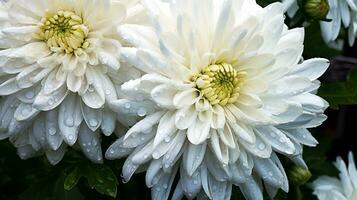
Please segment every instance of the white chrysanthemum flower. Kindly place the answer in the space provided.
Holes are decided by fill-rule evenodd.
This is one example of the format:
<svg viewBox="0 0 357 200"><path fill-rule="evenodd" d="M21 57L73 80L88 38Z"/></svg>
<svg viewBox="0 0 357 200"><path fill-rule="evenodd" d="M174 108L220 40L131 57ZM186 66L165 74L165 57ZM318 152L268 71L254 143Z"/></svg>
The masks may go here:
<svg viewBox="0 0 357 200"><path fill-rule="evenodd" d="M332 21L320 21L322 36L326 43L336 47L342 45L335 44L340 32L343 25L348 31L348 42L351 47L354 43L355 39L357 36L357 2L350 0L328 0L329 5L330 9L326 18ZM296 0L282 0L286 11L289 17L293 17L295 15L299 8L298 4Z"/></svg>
<svg viewBox="0 0 357 200"><path fill-rule="evenodd" d="M1 6L0 19L0 53L0 94L2 98L0 102L0 139L9 138L18 149L21 158L27 158L41 151L45 152L50 161L54 164L60 161L67 145L72 146L77 142L87 157L96 162L102 162L102 155L100 145L100 130L106 135L110 135L114 131L116 122L116 116L105 103L119 98L115 86L138 76L138 70L132 70L120 65L121 39L117 30L122 24L139 22L142 18L143 8L137 0L48 0L44 1L32 0L11 0Z"/></svg>
<svg viewBox="0 0 357 200"><path fill-rule="evenodd" d="M342 159L342 158L338 157L336 161L335 165L340 172L339 176L340 180L336 178L325 176L319 178L313 182L312 186L314 193L318 198L320 200L357 200L357 172L352 152L350 152L348 156L348 168Z"/></svg>
<svg viewBox="0 0 357 200"><path fill-rule="evenodd" d="M263 9L252 0L208 0L204 3L200 0L185 0L175 1L147 0L145 4L152 19L153 28L135 25L126 25L119 28L123 37L138 48L124 48L122 52L127 61L148 74L138 79L123 84L122 89L133 98L113 101L111 107L116 110L134 116L139 115L144 117L106 151L107 159L114 159L130 155L123 167L123 179L128 180L141 165L140 171L146 169L146 185L152 189L153 199L167 199L177 171L180 179L173 199L186 195L189 199L203 193L212 199L230 199L232 184L239 185L247 199L262 199L262 178L271 197L280 188L288 191L288 183L285 172L276 154L280 153L289 157L301 166L306 168L302 156L302 145L315 146L317 142L306 129L320 125L327 118L323 113L328 103L314 94L321 84L316 80L327 68L329 64L326 59L312 59L300 63L303 50L304 30L300 28L288 30L284 23L283 7L281 3L272 4Z"/></svg>
<svg viewBox="0 0 357 200"><path fill-rule="evenodd" d="M355 39L357 35L357 2L350 0L329 0L330 10L326 18L333 20L330 22L321 22L321 30L324 41L328 43L334 42L337 38L340 32L342 25L346 28L348 28L348 42L351 47L354 43Z"/></svg>

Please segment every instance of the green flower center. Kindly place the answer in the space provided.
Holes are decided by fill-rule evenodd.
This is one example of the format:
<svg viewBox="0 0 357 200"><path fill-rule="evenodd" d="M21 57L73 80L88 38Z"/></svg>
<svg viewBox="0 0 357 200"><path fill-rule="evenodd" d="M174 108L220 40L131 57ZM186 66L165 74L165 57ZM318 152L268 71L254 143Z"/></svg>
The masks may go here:
<svg viewBox="0 0 357 200"><path fill-rule="evenodd" d="M229 103L233 103L237 101L239 94L240 89L244 82L244 79L247 73L243 72L239 72L232 67L232 65L225 63L217 64L211 65L206 68L202 70L196 75L191 78L191 81L196 84L196 88L200 90L202 96L208 100L212 106L218 104L223 106Z"/></svg>
<svg viewBox="0 0 357 200"><path fill-rule="evenodd" d="M88 41L86 41L89 31L88 27L83 24L83 18L71 11L59 10L54 14L47 11L44 17L43 17L39 26L39 31L32 36L35 38L46 42L48 47L52 50L57 52L59 49L64 51L66 53L72 53L79 48L86 49L89 45Z"/></svg>

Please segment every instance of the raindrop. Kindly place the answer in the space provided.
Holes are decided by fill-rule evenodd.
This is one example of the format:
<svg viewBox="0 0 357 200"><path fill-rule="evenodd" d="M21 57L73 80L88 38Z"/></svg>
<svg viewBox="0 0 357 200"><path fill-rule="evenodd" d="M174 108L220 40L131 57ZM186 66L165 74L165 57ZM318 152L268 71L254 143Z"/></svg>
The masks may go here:
<svg viewBox="0 0 357 200"><path fill-rule="evenodd" d="M111 94L111 90L107 90L105 91L106 95L110 95Z"/></svg>
<svg viewBox="0 0 357 200"><path fill-rule="evenodd" d="M70 141L74 140L74 136L73 135L69 135L68 138Z"/></svg>
<svg viewBox="0 0 357 200"><path fill-rule="evenodd" d="M93 118L89 120L89 125L92 127L96 127L98 124L98 120L94 118Z"/></svg>
<svg viewBox="0 0 357 200"><path fill-rule="evenodd" d="M74 119L73 118L69 116L66 120L65 123L68 127L73 127L74 125Z"/></svg>
<svg viewBox="0 0 357 200"><path fill-rule="evenodd" d="M30 114L31 110L32 109L30 105L26 105L22 110L21 113L24 117L25 116L29 114Z"/></svg>
<svg viewBox="0 0 357 200"><path fill-rule="evenodd" d="M163 188L166 189L168 188L168 185L167 184L163 184Z"/></svg>
<svg viewBox="0 0 357 200"><path fill-rule="evenodd" d="M54 98L53 100L52 98L48 100L48 103L51 107L54 103Z"/></svg>
<svg viewBox="0 0 357 200"><path fill-rule="evenodd" d="M147 113L145 109L144 108L140 108L137 112L137 113L140 117L144 117Z"/></svg>
<svg viewBox="0 0 357 200"><path fill-rule="evenodd" d="M26 93L25 96L26 98L31 99L35 96L35 93L31 91L30 91Z"/></svg>
<svg viewBox="0 0 357 200"><path fill-rule="evenodd" d="M171 138L168 136L164 138L165 142L167 142L167 143L171 141Z"/></svg>
<svg viewBox="0 0 357 200"><path fill-rule="evenodd" d="M263 143L260 143L258 147L260 150L264 150L266 147L267 146Z"/></svg>
<svg viewBox="0 0 357 200"><path fill-rule="evenodd" d="M109 152L110 154L114 154L116 152L112 149L110 149Z"/></svg>
<svg viewBox="0 0 357 200"><path fill-rule="evenodd" d="M49 129L49 135L53 135L52 136L56 134L57 131L56 128L52 127L50 128Z"/></svg>
<svg viewBox="0 0 357 200"><path fill-rule="evenodd" d="M270 135L272 138L275 138L276 136L274 132L271 132Z"/></svg>
<svg viewBox="0 0 357 200"><path fill-rule="evenodd" d="M286 142L285 138L282 137L278 140L282 143L285 143Z"/></svg>
<svg viewBox="0 0 357 200"><path fill-rule="evenodd" d="M131 104L130 103L126 103L125 106L126 109L130 109L131 108Z"/></svg>
<svg viewBox="0 0 357 200"><path fill-rule="evenodd" d="M94 88L91 84L88 89L89 92L94 92Z"/></svg>
<svg viewBox="0 0 357 200"><path fill-rule="evenodd" d="M268 175L272 177L273 175L273 173L272 172L268 172Z"/></svg>

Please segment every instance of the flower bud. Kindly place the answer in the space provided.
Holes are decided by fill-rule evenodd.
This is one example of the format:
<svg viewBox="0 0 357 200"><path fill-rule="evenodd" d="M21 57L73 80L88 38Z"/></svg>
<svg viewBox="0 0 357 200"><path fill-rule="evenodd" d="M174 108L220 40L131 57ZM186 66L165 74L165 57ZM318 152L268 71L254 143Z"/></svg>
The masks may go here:
<svg viewBox="0 0 357 200"><path fill-rule="evenodd" d="M310 177L311 179L311 174L309 170L306 170L299 167L295 165L289 170L288 175L289 179L292 184L296 186L300 186L304 184L309 181Z"/></svg>
<svg viewBox="0 0 357 200"><path fill-rule="evenodd" d="M306 16L312 19L317 20L325 20L330 8L328 1L329 0L303 0L302 3L302 7Z"/></svg>

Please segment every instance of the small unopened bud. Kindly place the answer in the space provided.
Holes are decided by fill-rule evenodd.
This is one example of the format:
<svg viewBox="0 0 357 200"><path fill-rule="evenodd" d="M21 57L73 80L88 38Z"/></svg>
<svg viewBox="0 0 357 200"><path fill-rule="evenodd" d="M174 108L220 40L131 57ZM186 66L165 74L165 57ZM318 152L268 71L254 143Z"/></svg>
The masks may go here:
<svg viewBox="0 0 357 200"><path fill-rule="evenodd" d="M328 1L329 0L303 0L302 3L302 7L306 16L312 19L317 20L327 20L326 18L330 8Z"/></svg>
<svg viewBox="0 0 357 200"><path fill-rule="evenodd" d="M289 179L292 184L296 186L299 186L303 185L310 180L311 176L311 174L309 170L306 170L299 167L295 165L289 170L288 175Z"/></svg>

